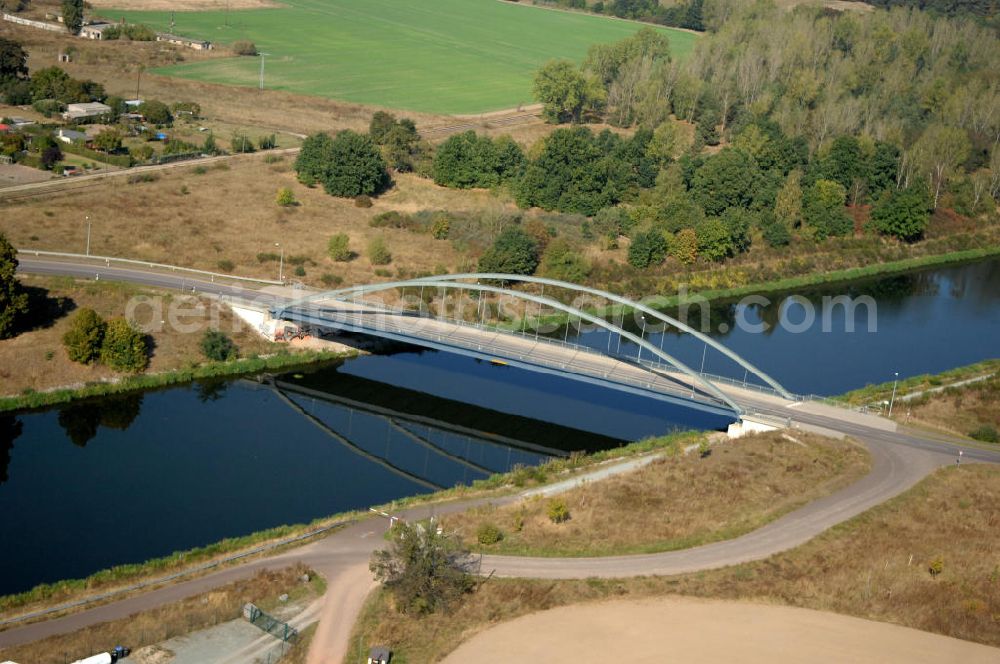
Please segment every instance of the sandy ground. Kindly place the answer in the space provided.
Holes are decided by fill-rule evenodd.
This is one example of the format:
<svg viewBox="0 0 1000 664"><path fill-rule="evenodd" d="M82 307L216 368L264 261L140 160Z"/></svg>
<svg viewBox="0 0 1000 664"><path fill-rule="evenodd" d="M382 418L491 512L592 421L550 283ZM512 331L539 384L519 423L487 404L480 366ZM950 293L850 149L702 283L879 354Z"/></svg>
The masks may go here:
<svg viewBox="0 0 1000 664"><path fill-rule="evenodd" d="M53 178L53 173L15 164L0 164L0 187L5 187L49 180Z"/></svg>
<svg viewBox="0 0 1000 664"><path fill-rule="evenodd" d="M478 634L442 661L446 664L473 662L480 664L542 661L581 664L626 661L633 663L675 662L726 663L822 662L900 664L955 662L974 664L1000 661L1000 649L889 624L818 611L781 606L675 597L640 601L622 601L570 606L521 617Z"/></svg>

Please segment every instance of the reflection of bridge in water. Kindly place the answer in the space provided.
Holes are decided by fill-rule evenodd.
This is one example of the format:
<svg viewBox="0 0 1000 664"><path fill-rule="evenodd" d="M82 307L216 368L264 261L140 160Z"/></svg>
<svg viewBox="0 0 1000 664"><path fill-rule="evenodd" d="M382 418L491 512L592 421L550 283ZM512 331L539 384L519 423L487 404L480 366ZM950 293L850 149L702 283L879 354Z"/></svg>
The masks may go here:
<svg viewBox="0 0 1000 664"><path fill-rule="evenodd" d="M435 490L488 477L493 474L507 471L518 465L535 465L547 458L568 456L572 451L604 449L621 445L623 441L594 433L488 409L339 372L331 376L321 372L290 379L279 377L267 379L264 385L275 392L281 400L325 435L355 454L401 478L429 490ZM482 430L487 423L492 432ZM546 445L535 443L544 439Z"/></svg>

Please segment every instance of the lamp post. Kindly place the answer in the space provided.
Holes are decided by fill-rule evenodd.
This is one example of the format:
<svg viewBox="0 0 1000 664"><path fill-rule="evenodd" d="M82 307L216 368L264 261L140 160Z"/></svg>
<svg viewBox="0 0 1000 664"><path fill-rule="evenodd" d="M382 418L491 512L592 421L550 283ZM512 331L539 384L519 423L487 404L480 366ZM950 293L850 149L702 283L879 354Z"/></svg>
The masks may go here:
<svg viewBox="0 0 1000 664"><path fill-rule="evenodd" d="M894 372L894 381L892 393L889 406L888 415L890 418L892 413L894 402L898 381L898 372Z"/></svg>
<svg viewBox="0 0 1000 664"><path fill-rule="evenodd" d="M644 334L646 318L644 312L641 315L641 328L640 341L644 341ZM638 350L637 362L641 362L641 356L643 347L641 342Z"/></svg>
<svg viewBox="0 0 1000 664"><path fill-rule="evenodd" d="M274 245L280 249L279 264L279 281L283 282L283 247L278 242Z"/></svg>
<svg viewBox="0 0 1000 664"><path fill-rule="evenodd" d="M261 52L257 54L260 56L260 63L259 86L259 90L264 90L264 67L265 63L264 59L268 54Z"/></svg>
<svg viewBox="0 0 1000 664"><path fill-rule="evenodd" d="M87 257L90 255L91 237L91 223L88 214L85 218L87 225L86 253Z"/></svg>

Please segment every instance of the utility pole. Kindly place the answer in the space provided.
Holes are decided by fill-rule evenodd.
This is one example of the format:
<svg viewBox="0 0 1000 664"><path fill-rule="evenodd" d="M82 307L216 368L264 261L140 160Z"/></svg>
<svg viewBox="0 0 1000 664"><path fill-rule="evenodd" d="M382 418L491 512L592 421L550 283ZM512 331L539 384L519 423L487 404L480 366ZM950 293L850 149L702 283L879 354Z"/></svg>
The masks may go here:
<svg viewBox="0 0 1000 664"><path fill-rule="evenodd" d="M895 372L894 375L895 377L893 387L892 394L889 406L888 415L891 418L894 401L895 396L898 382L898 372Z"/></svg>
<svg viewBox="0 0 1000 664"><path fill-rule="evenodd" d="M638 352L637 361L641 363L641 356L643 347L642 342L644 339L644 334L646 318L644 312L641 315L641 331L639 348Z"/></svg>
<svg viewBox="0 0 1000 664"><path fill-rule="evenodd" d="M264 89L264 71L265 61L264 59L267 54L262 52L259 53L260 57L260 65L259 84L259 88L262 92Z"/></svg>
<svg viewBox="0 0 1000 664"><path fill-rule="evenodd" d="M140 64L137 71L137 77L136 98L137 102L140 98L140 89L141 75L144 67Z"/></svg>
<svg viewBox="0 0 1000 664"><path fill-rule="evenodd" d="M275 247L279 247L280 251L279 266L279 281L283 282L283 248L279 243L275 243Z"/></svg>
<svg viewBox="0 0 1000 664"><path fill-rule="evenodd" d="M88 214L85 218L87 225L86 253L87 257L90 255L91 237L91 223Z"/></svg>

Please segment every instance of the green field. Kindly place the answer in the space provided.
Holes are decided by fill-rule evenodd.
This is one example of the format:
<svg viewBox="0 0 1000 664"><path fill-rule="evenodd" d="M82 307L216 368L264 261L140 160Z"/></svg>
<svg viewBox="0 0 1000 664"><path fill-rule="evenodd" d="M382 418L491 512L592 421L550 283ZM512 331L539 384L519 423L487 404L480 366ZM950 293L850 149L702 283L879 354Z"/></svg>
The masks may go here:
<svg viewBox="0 0 1000 664"><path fill-rule="evenodd" d="M225 11L176 12L175 33L225 44L248 38L266 55L265 86L271 88L399 109L436 113L471 114L532 103L531 80L536 68L551 58L583 59L590 44L615 41L631 35L641 28L639 24L585 14L540 9L497 0L287 0L282 8L230 12L227 23ZM243 57L205 61L157 69L157 73L216 83L257 86L260 58ZM171 13L104 10L102 15L147 24L159 31L169 31ZM695 34L663 28L670 38L675 57L683 57L693 48Z"/></svg>

